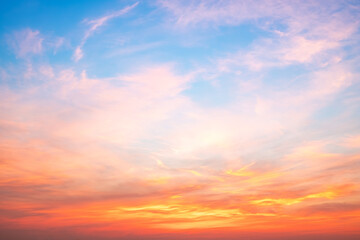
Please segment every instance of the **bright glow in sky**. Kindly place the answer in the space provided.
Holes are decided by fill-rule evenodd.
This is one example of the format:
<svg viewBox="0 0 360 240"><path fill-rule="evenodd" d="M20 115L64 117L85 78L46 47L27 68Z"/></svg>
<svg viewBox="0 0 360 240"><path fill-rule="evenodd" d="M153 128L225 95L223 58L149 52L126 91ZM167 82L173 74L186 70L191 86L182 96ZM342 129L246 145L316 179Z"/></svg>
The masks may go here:
<svg viewBox="0 0 360 240"><path fill-rule="evenodd" d="M360 239L360 18L360 2L356 0L203 0L138 0L87 1L83 0L10 0L1 2L0 15L0 238L5 240L86 239L148 240L283 239L350 239Z"/></svg>

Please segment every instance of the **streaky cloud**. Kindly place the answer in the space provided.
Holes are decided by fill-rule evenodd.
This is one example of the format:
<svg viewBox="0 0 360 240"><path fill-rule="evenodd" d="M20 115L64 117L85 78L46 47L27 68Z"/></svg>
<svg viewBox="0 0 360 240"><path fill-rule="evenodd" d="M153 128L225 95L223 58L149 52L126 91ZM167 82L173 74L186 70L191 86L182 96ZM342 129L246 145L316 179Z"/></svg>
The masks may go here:
<svg viewBox="0 0 360 240"><path fill-rule="evenodd" d="M108 21L114 18L116 18L123 15L127 13L137 6L140 2L137 2L133 4L115 12L111 14L103 16L103 17L97 19L91 20L86 20L85 22L90 25L90 28L86 31L80 44L77 46L75 51L73 55L73 60L78 61L84 56L82 48L83 47L87 40L94 32Z"/></svg>

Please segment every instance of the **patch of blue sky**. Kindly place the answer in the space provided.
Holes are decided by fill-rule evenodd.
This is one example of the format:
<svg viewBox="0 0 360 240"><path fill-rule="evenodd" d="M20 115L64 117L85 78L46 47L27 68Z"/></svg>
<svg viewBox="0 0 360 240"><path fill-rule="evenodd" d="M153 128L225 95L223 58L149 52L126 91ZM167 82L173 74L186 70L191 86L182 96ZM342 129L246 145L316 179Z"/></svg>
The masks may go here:
<svg viewBox="0 0 360 240"><path fill-rule="evenodd" d="M0 66L6 67L4 66L11 64L9 63L14 63L18 60L17 59L13 51L14 50L10 48L7 40L6 37L5 38L4 35L0 38Z"/></svg>
<svg viewBox="0 0 360 240"><path fill-rule="evenodd" d="M215 52L225 52L237 50L248 47L257 39L271 36L271 33L260 28L249 21L237 26L223 26L218 28L211 36L208 41L207 48Z"/></svg>
<svg viewBox="0 0 360 240"><path fill-rule="evenodd" d="M191 87L184 91L183 94L191 98L194 103L201 105L199 106L210 108L214 108L225 107L233 102L236 97L237 90L236 89L237 84L233 80L224 77L219 81L208 81L204 80L196 81L191 84Z"/></svg>
<svg viewBox="0 0 360 240"><path fill-rule="evenodd" d="M356 134L360 134L359 128L360 126L360 122L357 120L360 119L360 111L359 98L358 93L360 89L360 84L355 84L350 87L345 89L339 94L335 97L331 99L324 105L319 109L308 119L309 123L309 131L315 132L320 138L329 137L348 136Z"/></svg>
<svg viewBox="0 0 360 240"><path fill-rule="evenodd" d="M307 81L304 81L304 79L308 79L308 75L312 72L305 65L299 64L295 64L297 65L292 65L280 67L276 67L269 69L265 73L262 78L262 82L267 88L275 90L285 90L288 88L295 88L300 86L303 87L307 84Z"/></svg>
<svg viewBox="0 0 360 240"><path fill-rule="evenodd" d="M56 34L63 35L67 34L72 30L77 31L73 28L80 24L84 19L101 17L101 15L123 8L127 4L117 1L107 1L101 2L93 0L79 0L75 1L65 0L44 1L36 0L29 0L19 1L16 0L12 1L8 1L2 2L0 18L7 24L2 24L1 29L15 29L24 27L28 27L46 32L55 32Z"/></svg>

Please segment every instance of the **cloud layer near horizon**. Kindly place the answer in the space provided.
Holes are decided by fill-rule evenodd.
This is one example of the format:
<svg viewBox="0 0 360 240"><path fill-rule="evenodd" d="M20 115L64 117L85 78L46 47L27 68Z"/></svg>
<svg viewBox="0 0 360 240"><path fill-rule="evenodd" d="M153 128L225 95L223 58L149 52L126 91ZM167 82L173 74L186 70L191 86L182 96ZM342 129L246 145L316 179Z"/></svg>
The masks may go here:
<svg viewBox="0 0 360 240"><path fill-rule="evenodd" d="M23 11L23 19L19 18L17 23L1 28L3 49L0 53L0 217L0 230L8 239L22 239L31 229L33 238L59 237L102 239L209 239L247 237L255 239L276 239L279 235L301 239L355 239L359 237L360 211L359 173L360 168L359 83L359 4L354 1L189 1L161 1L155 2L113 2L102 5L92 3L85 7L55 3L58 12L76 11L77 15L68 15L60 22L51 16L51 7L44 2L32 7L21 0L7 7L9 12ZM28 22L27 17L35 14L49 21L52 25L40 20ZM14 18L1 11L3 18Z"/></svg>

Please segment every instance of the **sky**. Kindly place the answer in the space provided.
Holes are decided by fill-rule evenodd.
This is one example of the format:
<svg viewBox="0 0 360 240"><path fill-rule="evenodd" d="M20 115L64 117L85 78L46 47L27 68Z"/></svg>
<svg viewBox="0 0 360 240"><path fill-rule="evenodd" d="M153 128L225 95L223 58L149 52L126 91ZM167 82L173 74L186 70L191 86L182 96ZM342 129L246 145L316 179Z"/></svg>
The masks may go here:
<svg viewBox="0 0 360 240"><path fill-rule="evenodd" d="M2 0L0 7L0 238L8 240L34 239L107 240L213 240L217 239L272 240L279 239L354 240L360 238L360 1L352 0L137 0L109 0L105 1L83 0Z"/></svg>

